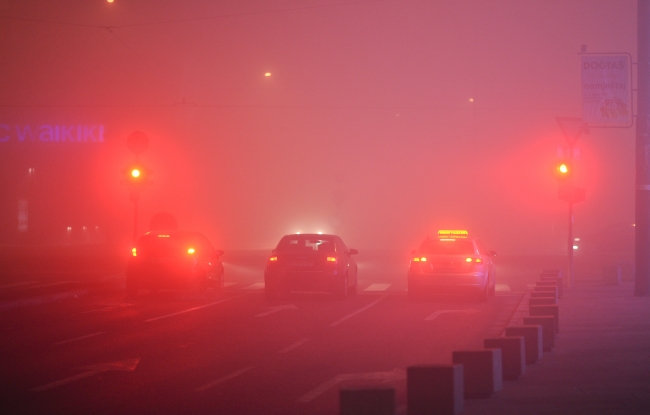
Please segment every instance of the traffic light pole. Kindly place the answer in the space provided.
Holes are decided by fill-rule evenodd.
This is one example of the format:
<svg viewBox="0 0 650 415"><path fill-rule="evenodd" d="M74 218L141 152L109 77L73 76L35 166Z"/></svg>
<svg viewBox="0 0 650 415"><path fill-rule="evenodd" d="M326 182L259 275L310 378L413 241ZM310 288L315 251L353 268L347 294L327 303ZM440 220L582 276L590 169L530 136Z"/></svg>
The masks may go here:
<svg viewBox="0 0 650 415"><path fill-rule="evenodd" d="M573 213L573 203L571 200L568 204L569 210L568 236L568 255L569 287L574 287L574 249L573 224L574 220Z"/></svg>
<svg viewBox="0 0 650 415"><path fill-rule="evenodd" d="M130 194L130 198L133 203L134 207L134 214L133 235L133 241L134 245L137 240L137 233L138 211L139 191L135 190L131 190Z"/></svg>

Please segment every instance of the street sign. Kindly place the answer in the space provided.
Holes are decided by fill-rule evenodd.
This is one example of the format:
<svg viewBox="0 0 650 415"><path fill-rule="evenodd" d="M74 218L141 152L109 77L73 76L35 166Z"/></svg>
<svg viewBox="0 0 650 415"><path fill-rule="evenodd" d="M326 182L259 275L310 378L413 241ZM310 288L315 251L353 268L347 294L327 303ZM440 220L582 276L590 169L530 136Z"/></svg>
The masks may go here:
<svg viewBox="0 0 650 415"><path fill-rule="evenodd" d="M583 54L581 58L582 92L582 119L591 126L615 126L626 127L631 126L633 121L632 108L631 66L629 54Z"/></svg>

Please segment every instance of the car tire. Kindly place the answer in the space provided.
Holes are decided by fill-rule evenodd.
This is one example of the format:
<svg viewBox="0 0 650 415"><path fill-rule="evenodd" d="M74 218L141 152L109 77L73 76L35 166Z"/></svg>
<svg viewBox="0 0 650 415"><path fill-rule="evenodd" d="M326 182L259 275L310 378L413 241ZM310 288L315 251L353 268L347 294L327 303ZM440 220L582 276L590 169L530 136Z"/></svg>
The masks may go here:
<svg viewBox="0 0 650 415"><path fill-rule="evenodd" d="M336 296L340 299L345 299L348 295L349 291L349 289L348 282L349 284L348 276L346 273L339 284L341 284L336 292Z"/></svg>
<svg viewBox="0 0 650 415"><path fill-rule="evenodd" d="M494 278L493 277L493 282L489 289L489 296L491 297L495 296L496 292L496 283Z"/></svg>
<svg viewBox="0 0 650 415"><path fill-rule="evenodd" d="M356 276L355 279L354 284L349 290L349 294L352 295L356 295L358 291L358 280Z"/></svg>
<svg viewBox="0 0 650 415"><path fill-rule="evenodd" d="M482 289L480 293L478 295L478 301L481 302L487 302L488 300L490 288L489 290L489 283L487 283L484 289Z"/></svg>
<svg viewBox="0 0 650 415"><path fill-rule="evenodd" d="M218 294L222 293L225 285L224 275L223 271L219 276L218 280L212 282L212 290L214 294Z"/></svg>

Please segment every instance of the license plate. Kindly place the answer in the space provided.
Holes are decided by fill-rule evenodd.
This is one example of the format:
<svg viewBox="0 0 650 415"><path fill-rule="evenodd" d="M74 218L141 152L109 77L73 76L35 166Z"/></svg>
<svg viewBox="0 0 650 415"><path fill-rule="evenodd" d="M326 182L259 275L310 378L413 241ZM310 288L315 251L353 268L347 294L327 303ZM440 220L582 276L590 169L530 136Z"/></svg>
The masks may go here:
<svg viewBox="0 0 650 415"><path fill-rule="evenodd" d="M297 260L291 262L291 265L297 267L312 267L314 266L314 262L312 261L303 261Z"/></svg>

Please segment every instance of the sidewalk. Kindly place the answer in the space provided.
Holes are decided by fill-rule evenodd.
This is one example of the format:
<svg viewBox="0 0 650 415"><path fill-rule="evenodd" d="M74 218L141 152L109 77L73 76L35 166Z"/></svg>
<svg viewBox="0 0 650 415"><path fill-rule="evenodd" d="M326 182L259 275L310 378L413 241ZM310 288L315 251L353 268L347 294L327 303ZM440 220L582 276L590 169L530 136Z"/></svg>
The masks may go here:
<svg viewBox="0 0 650 415"><path fill-rule="evenodd" d="M518 381L505 381L503 389L488 399L466 400L464 414L470 415L477 414L587 414L591 415L608 414L650 414L650 297L633 297L633 283L627 281L618 286L605 286L601 281L579 281L574 288L565 289L563 298L559 300L559 332L555 340L555 350L545 353L543 358L536 364L526 366L526 372Z"/></svg>

